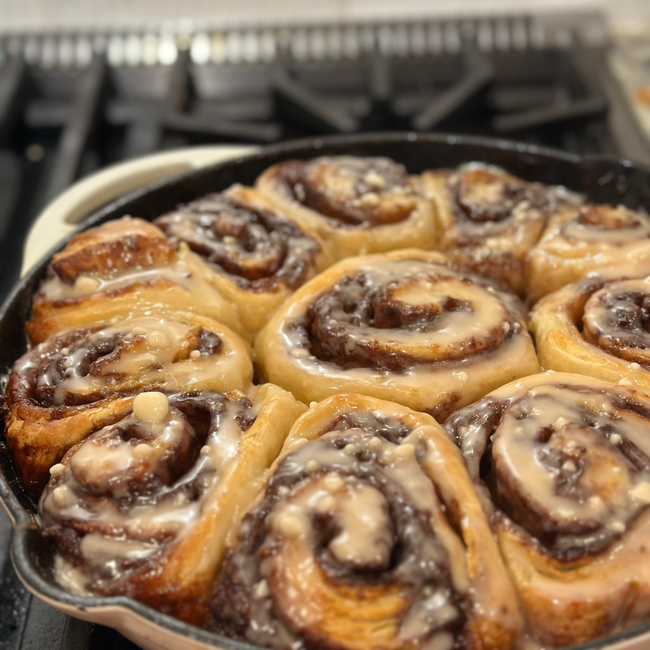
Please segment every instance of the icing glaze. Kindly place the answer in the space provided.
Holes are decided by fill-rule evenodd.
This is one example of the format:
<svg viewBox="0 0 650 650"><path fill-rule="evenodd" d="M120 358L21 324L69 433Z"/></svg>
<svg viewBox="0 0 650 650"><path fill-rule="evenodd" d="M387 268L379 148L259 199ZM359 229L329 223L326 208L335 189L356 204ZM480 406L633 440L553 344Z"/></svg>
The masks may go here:
<svg viewBox="0 0 650 650"><path fill-rule="evenodd" d="M290 220L278 213L248 205L224 194L210 194L189 204L181 206L175 211L156 220L156 224L173 239L186 242L194 252L200 255L211 265L238 285L247 290L260 292L277 290L278 285L294 289L306 280L311 269L315 255L320 252L320 245Z"/></svg>
<svg viewBox="0 0 650 650"><path fill-rule="evenodd" d="M167 411L163 418L158 411L152 420L148 407L141 411L137 406L131 414L91 435L69 452L62 461L63 469L54 473L39 503L39 511L46 527L45 532L60 543L62 561L58 562L55 576L62 585L72 588L75 593L108 591L179 542L198 521L206 500L218 486L220 478L237 455L242 434L249 429L257 416L252 405L243 395L205 392L194 395L159 395L167 401ZM71 570L69 561L79 570Z"/></svg>

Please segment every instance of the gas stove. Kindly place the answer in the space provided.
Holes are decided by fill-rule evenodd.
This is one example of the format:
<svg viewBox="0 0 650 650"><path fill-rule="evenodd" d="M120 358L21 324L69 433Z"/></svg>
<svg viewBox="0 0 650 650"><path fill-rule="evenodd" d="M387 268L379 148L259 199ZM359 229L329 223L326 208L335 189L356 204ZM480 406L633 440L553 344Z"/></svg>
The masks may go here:
<svg viewBox="0 0 650 650"><path fill-rule="evenodd" d="M247 29L217 32L77 34L0 36L0 293L4 296L18 277L26 233L46 204L79 179L110 165L152 153L200 144L262 144L321 134L392 130L438 131L495 136L586 154L604 153L650 163L650 145L631 118L626 99L607 67L608 29L599 13L531 17L523 15L496 18ZM67 618L31 597L17 580L6 554L10 533L8 522L0 515L0 650L23 650L42 647L115 649L135 647L114 631Z"/></svg>

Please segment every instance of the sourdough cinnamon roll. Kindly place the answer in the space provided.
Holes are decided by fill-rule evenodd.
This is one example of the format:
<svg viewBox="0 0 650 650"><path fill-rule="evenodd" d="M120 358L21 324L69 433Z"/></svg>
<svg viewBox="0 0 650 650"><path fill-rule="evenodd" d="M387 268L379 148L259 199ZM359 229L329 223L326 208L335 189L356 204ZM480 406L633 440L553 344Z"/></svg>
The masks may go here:
<svg viewBox="0 0 650 650"><path fill-rule="evenodd" d="M497 534L501 551L520 597L528 623L529 634L545 647L561 647L591 640L632 625L650 616L650 566L647 561L650 533L650 399L632 389L578 375L559 373L546 373L528 377L500 388L475 404L453 414L444 425L460 446Z"/></svg>
<svg viewBox="0 0 650 650"><path fill-rule="evenodd" d="M593 272L607 267L639 265L650 270L650 217L643 211L634 211L621 206L590 204L552 217L540 241L530 252L528 262L528 296L532 303L548 294Z"/></svg>
<svg viewBox="0 0 650 650"><path fill-rule="evenodd" d="M413 249L341 261L306 284L279 308L256 340L257 360L270 380L286 388L304 402L317 401L339 392L356 392L394 401L441 418L512 379L540 371L536 355L526 328L526 310L514 294L496 288L491 281L454 268L442 254Z"/></svg>
<svg viewBox="0 0 650 650"><path fill-rule="evenodd" d="M211 600L212 624L217 631L275 650L306 649L344 650L434 648L441 650L480 648L487 650L512 648L522 625L513 587L506 573L495 542L458 450L431 417L385 401L358 395L337 395L311 408L296 422L272 471L268 485L242 523L235 548L228 552Z"/></svg>
<svg viewBox="0 0 650 650"><path fill-rule="evenodd" d="M32 497L37 497L47 481L50 468L59 461L67 450L93 432L117 420L130 410L134 395L142 391L157 390L172 392L194 390L246 390L252 378L252 362L248 347L228 328L207 318L186 314L184 318L144 317L106 327L77 328L41 343L15 362L9 378L5 406L6 438L25 488Z"/></svg>
<svg viewBox="0 0 650 650"><path fill-rule="evenodd" d="M650 391L650 259L646 264L630 267L614 267L567 286L543 298L533 309L531 324L541 364L547 369L578 373Z"/></svg>
<svg viewBox="0 0 650 650"><path fill-rule="evenodd" d="M32 342L39 343L51 336L72 328L106 324L156 312L186 311L210 317L222 322L239 334L244 332L236 308L211 287L206 278L212 271L183 244L178 251L158 228L140 219L122 218L88 230L72 238L64 249L53 256L47 275L34 299L32 318L25 326Z"/></svg>
<svg viewBox="0 0 650 650"><path fill-rule="evenodd" d="M453 262L463 267L499 281L523 297L525 293L526 254L539 240L549 216L563 212L577 202L577 197L564 190L522 180L499 168L481 163L470 163L453 170L428 171L421 175L423 193L433 202L437 216L440 240L438 249L448 254Z"/></svg>
<svg viewBox="0 0 650 650"><path fill-rule="evenodd" d="M261 477L277 455L293 422L305 408L284 391L268 383L245 394L235 390L224 394L208 391L167 395L160 392L140 393L120 418L91 434L72 448L51 471L52 476L40 500L39 509L45 528L45 535L55 543L57 551L54 573L57 582L74 594L127 595L184 620L204 626L210 589L221 561L228 535L261 487Z"/></svg>
<svg viewBox="0 0 650 650"><path fill-rule="evenodd" d="M278 209L318 233L324 240L333 242L338 258L367 253L380 252L413 246L432 248L436 241L436 227L431 207L419 195L416 183L403 166L387 158L377 157L362 158L350 156L323 157L308 161L293 160L280 163L266 170L256 182L257 189L268 197Z"/></svg>
<svg viewBox="0 0 650 650"><path fill-rule="evenodd" d="M203 258L214 272L206 278L219 292L238 307L243 325L252 332L257 332L266 322L270 313L297 288L330 263L329 254L319 239L272 207L271 202L254 189L236 186L221 194L211 194L185 205L181 205L175 211L156 219L155 224L173 240L184 242L197 254Z"/></svg>

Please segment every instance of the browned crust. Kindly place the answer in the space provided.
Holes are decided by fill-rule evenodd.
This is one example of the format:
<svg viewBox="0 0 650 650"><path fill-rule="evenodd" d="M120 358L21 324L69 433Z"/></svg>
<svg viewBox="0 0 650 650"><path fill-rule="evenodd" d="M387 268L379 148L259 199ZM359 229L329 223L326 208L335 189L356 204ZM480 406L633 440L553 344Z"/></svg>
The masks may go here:
<svg viewBox="0 0 650 650"><path fill-rule="evenodd" d="M169 264L175 256L175 251L173 246L159 229L145 221L133 219L124 219L111 224L91 229L72 238L64 250L54 255L50 266L64 282L71 284L81 275L90 274L114 275L132 268L143 268Z"/></svg>

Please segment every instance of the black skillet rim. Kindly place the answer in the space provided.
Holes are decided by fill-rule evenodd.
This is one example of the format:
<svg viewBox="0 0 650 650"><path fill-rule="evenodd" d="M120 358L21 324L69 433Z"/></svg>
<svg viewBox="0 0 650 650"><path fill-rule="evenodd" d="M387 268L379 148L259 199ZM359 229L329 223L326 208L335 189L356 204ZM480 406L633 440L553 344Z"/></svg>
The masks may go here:
<svg viewBox="0 0 650 650"><path fill-rule="evenodd" d="M590 167L603 168L597 184L622 183L621 195L625 195L626 174L632 172L644 175L648 188L646 207L650 209L650 167L635 164L627 160L598 155L580 156L542 147L504 140L481 137L438 134L397 133L372 134L311 138L265 147L254 153L180 174L129 192L88 215L71 234L49 251L17 284L0 309L0 338L4 341L10 319L20 318L24 327L34 290L42 277L53 253L61 249L74 234L92 226L128 213L128 206L165 190L175 191L185 183L199 177L212 177L228 170L242 166L265 168L281 159L314 157L318 155L349 152L350 147L396 146L410 143L457 148L461 151L476 149L483 150L489 160L494 153L509 154L520 158L519 163L533 165L542 162L568 165L579 177L589 174ZM39 533L37 525L27 509L27 500L13 473L9 456L2 436L0 440L0 501L14 528L11 556L19 577L36 594L84 612L99 608L116 607L128 610L169 631L227 650L264 650L261 646L235 640L190 625L127 597L83 597L70 594L45 578L30 549ZM595 650L626 641L650 632L650 621L609 636L572 647L567 650ZM464 156L466 162L473 158Z"/></svg>

